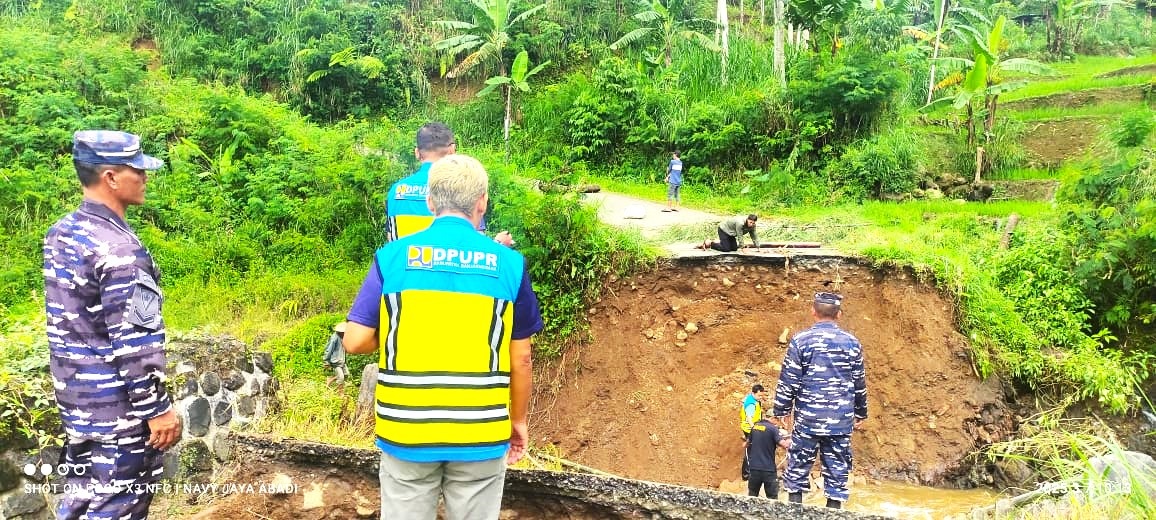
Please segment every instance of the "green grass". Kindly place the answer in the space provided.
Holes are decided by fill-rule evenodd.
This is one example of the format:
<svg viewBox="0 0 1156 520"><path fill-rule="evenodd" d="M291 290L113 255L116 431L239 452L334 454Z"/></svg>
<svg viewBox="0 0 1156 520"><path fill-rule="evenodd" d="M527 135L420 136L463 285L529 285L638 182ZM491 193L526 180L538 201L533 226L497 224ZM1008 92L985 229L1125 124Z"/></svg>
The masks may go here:
<svg viewBox="0 0 1156 520"><path fill-rule="evenodd" d="M1146 84L1150 79L1143 76L1120 76L1108 78L1073 77L1054 80L1037 81L1029 83L1023 88L1011 92L1000 97L1000 101L1008 102L1035 97L1045 96L1065 92L1072 92L1103 88L1131 86Z"/></svg>
<svg viewBox="0 0 1156 520"><path fill-rule="evenodd" d="M1148 53L1132 57L1106 56L1093 56L1081 55L1075 60L1056 62L1047 64L1060 75L1076 77L1090 77L1126 68L1152 64L1156 63L1156 53Z"/></svg>
<svg viewBox="0 0 1156 520"><path fill-rule="evenodd" d="M1116 87L1143 84L1151 80L1151 74L1139 74L1097 79L1093 76L1123 68L1156 63L1156 53L1132 58L1125 58L1094 56L1082 56L1074 61L1049 64L1060 75L1052 79L1028 77L1029 83L1023 88L1000 96L1000 101L1011 101L1033 97L1044 96L1061 92L1078 91L1099 88Z"/></svg>
<svg viewBox="0 0 1156 520"><path fill-rule="evenodd" d="M276 337L310 317L327 313L344 313L348 310L368 268L367 266L319 273L293 274L262 273L234 282L217 280L207 283L187 278L176 280L171 287L165 287L165 320L169 327L176 330L195 330L212 334L229 333L248 343L260 342L269 338Z"/></svg>
<svg viewBox="0 0 1156 520"><path fill-rule="evenodd" d="M1087 106L1073 107L1053 106L1034 108L1026 110L1007 110L1005 114L1021 121L1033 121L1070 118L1115 118L1121 114L1145 108L1146 104L1139 102L1130 102L1118 101Z"/></svg>
<svg viewBox="0 0 1156 520"><path fill-rule="evenodd" d="M1079 490L1054 500L1046 496L997 518L1012 518L1024 520L1116 518L1121 519L1148 519L1156 517L1156 501L1143 490L1156 486L1156 482L1147 468L1118 462L1116 468L1126 474L1127 486L1109 480L1093 466L1092 458L1107 457L1128 461L1123 455L1125 449L1115 435L1111 427L1093 416L1089 418L1062 418L1061 414L1075 401L1069 399L1055 407L1023 422L1019 438L991 445L985 452L992 460L1006 460L1024 462L1052 483L1069 482L1071 490Z"/></svg>
<svg viewBox="0 0 1156 520"><path fill-rule="evenodd" d="M283 381L281 390L282 406L277 412L268 415L256 425L257 431L279 437L288 437L303 440L356 448L373 448L373 421L358 422L352 418L356 408L356 384L347 384L343 391L327 387L323 380L298 378Z"/></svg>
<svg viewBox="0 0 1156 520"><path fill-rule="evenodd" d="M1059 173L1053 170L1042 168L1022 167L1024 168L1016 168L992 173L988 175L988 180L1009 181L1055 179L1059 178Z"/></svg>

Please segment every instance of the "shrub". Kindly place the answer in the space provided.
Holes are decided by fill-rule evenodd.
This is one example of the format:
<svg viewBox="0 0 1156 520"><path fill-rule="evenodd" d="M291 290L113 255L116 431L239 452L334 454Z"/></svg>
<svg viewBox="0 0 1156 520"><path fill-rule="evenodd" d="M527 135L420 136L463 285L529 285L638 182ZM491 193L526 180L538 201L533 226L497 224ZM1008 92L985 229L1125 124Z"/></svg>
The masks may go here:
<svg viewBox="0 0 1156 520"><path fill-rule="evenodd" d="M848 50L830 58L824 53L803 56L790 69L787 97L797 121L832 122L837 135L852 137L868 132L904 83L903 73L891 64L890 55L877 55L862 51Z"/></svg>
<svg viewBox="0 0 1156 520"><path fill-rule="evenodd" d="M1156 124L1156 115L1151 110L1145 108L1135 110L1123 115L1110 132L1110 138L1117 147L1124 148L1131 148L1138 147L1146 141Z"/></svg>
<svg viewBox="0 0 1156 520"><path fill-rule="evenodd" d="M853 199L878 198L885 194L906 193L915 188L920 176L919 166L920 147L916 134L901 126L893 130L850 145L840 158L830 164L828 170L832 181L843 187L847 195Z"/></svg>

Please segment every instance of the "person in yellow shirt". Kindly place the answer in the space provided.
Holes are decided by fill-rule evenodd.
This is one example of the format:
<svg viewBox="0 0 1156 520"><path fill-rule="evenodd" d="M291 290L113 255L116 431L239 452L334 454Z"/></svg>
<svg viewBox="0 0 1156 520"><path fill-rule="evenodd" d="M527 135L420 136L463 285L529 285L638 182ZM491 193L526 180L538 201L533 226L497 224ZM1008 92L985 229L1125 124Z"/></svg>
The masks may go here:
<svg viewBox="0 0 1156 520"><path fill-rule="evenodd" d="M742 432L744 441L744 453L741 471L742 479L746 481L749 477L749 440L752 428L762 417L763 413L761 401L766 398L767 393L763 385L759 384L753 385L750 393L745 396L740 411L740 428Z"/></svg>

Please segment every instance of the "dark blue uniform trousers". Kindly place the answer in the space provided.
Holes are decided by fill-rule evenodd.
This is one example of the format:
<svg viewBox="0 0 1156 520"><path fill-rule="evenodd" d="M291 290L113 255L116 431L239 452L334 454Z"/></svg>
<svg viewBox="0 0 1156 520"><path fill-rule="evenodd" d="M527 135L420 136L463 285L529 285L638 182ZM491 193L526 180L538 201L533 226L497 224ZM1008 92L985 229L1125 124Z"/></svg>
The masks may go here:
<svg viewBox="0 0 1156 520"><path fill-rule="evenodd" d="M850 435L828 436L813 436L795 430L791 438L791 444L787 454L787 467L783 474L784 488L788 493L810 491L809 475L818 454L821 459L824 493L827 498L845 502L849 496L848 479L852 466L852 455L850 443Z"/></svg>
<svg viewBox="0 0 1156 520"><path fill-rule="evenodd" d="M155 491L154 486L163 473L163 452L144 445L148 435L118 443L103 443L86 440L71 440L65 445L62 458L67 470L65 492L58 505L57 518L63 520L142 520L148 518L148 510Z"/></svg>

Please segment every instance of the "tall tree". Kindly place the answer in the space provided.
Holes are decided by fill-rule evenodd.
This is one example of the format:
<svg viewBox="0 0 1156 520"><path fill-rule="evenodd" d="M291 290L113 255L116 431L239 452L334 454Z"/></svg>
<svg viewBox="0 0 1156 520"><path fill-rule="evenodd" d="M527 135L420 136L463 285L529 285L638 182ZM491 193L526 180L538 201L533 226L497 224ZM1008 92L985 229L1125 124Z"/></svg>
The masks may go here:
<svg viewBox="0 0 1156 520"><path fill-rule="evenodd" d="M643 26L624 35L618 40L611 44L611 49L616 50L641 42L658 40L662 47L666 68L672 65L672 50L677 40L685 40L715 52L720 52L719 46L696 28L710 24L708 20L695 18L679 19L681 2L672 0L666 5L660 0L637 0L639 10L632 17Z"/></svg>
<svg viewBox="0 0 1156 520"><path fill-rule="evenodd" d="M718 35L717 42L720 48L721 72L721 83L725 85L727 82L727 72L729 53L729 17L727 0L717 0L717 20L718 28L716 34Z"/></svg>
<svg viewBox="0 0 1156 520"><path fill-rule="evenodd" d="M1075 47L1084 31L1090 23L1093 16L1098 12L1105 11L1117 6L1132 7L1122 0L1044 0L1035 3L1043 10L1047 24L1048 51L1054 55L1062 55L1072 53L1076 51Z"/></svg>
<svg viewBox="0 0 1156 520"><path fill-rule="evenodd" d="M788 3L787 16L788 20L796 25L796 29L809 31L812 43L812 48L816 50L821 41L829 41L832 54L836 52L838 45L838 36L840 27L861 4L861 0L792 0Z"/></svg>
<svg viewBox="0 0 1156 520"><path fill-rule="evenodd" d="M534 5L519 13L517 9L522 2L518 0L470 0L469 5L472 12L473 22L445 20L433 22L434 26L463 33L435 42L434 48L445 52L452 57L464 52L469 53L447 73L447 77L455 78L467 73L483 62L497 65L498 76L505 78L508 74L503 53L511 39L511 32L517 24L546 7L545 3ZM508 146L511 116L509 99L512 95L511 89L515 87L510 83L506 83L501 86L505 91L507 103L503 129L503 137Z"/></svg>
<svg viewBox="0 0 1156 520"><path fill-rule="evenodd" d="M784 22L785 0L774 0L773 8L774 24L773 64L774 72L781 85L786 85L785 72L785 45L784 41L785 33Z"/></svg>

